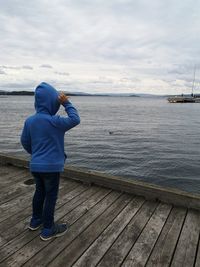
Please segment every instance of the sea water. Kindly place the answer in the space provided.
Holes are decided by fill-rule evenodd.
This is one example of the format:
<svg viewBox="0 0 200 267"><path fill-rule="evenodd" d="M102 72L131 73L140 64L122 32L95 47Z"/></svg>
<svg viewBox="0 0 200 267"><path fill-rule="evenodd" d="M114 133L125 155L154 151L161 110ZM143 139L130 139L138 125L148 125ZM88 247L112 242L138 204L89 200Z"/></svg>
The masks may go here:
<svg viewBox="0 0 200 267"><path fill-rule="evenodd" d="M168 103L166 98L128 97L77 96L71 98L72 103L76 106L79 111L81 119L81 124L67 133L65 137L65 149L68 156L67 164L114 175L126 177L128 179L136 179L160 185L164 187L173 187L196 193L200 193L200 112L200 104L187 103L185 104L172 104ZM26 155L20 144L20 136L24 121L26 117L34 113L34 96L0 96L0 152L17 155ZM60 115L65 116L64 108L61 108Z"/></svg>

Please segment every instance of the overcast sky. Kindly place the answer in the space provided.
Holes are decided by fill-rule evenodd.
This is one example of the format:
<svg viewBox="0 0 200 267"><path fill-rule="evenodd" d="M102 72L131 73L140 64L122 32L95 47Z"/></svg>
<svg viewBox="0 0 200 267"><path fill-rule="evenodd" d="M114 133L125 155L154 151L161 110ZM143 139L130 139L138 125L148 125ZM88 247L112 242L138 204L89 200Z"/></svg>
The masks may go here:
<svg viewBox="0 0 200 267"><path fill-rule="evenodd" d="M0 90L33 90L36 85L42 81L49 82L60 90L90 92L88 93L109 92L170 94L183 93L191 93L194 67L196 64L196 92L200 92L200 1L196 0L69 0L36 0L32 1L22 0L0 0Z"/></svg>

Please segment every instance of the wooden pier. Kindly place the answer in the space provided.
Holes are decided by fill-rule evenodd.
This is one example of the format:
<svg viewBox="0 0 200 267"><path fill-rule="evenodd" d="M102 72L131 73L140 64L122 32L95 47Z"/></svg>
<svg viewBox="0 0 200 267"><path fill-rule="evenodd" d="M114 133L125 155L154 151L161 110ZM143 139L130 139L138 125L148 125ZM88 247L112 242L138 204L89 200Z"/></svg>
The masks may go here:
<svg viewBox="0 0 200 267"><path fill-rule="evenodd" d="M180 267L178 266L195 267L200 267L200 196L173 189L165 189L133 180L128 180L118 177L107 176L92 172L88 172L75 168L66 167L61 180L59 196L56 207L55 217L56 221L68 221L70 225L69 231L64 236L44 242L39 237L40 230L32 231L27 229L31 214L31 203L34 190L33 180L27 168L29 160L0 155L0 267L36 266L87 267L96 266L101 267L134 266L139 267L144 266L151 267L158 266L162 267L167 266Z"/></svg>

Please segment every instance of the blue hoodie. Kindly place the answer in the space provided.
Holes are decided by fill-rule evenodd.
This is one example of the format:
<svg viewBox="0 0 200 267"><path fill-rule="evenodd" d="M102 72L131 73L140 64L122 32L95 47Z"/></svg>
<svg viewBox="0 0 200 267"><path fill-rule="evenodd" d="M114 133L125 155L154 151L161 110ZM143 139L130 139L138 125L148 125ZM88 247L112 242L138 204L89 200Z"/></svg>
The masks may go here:
<svg viewBox="0 0 200 267"><path fill-rule="evenodd" d="M25 122L21 137L21 143L24 148L27 152L31 154L30 169L33 172L59 172L63 171L66 158L67 157L64 151L64 133L74 127L80 123L80 118L77 111L69 101L65 102L63 105L68 116L69 117L61 117L56 114L60 107L60 104L58 100L58 92L50 85L46 83L42 82L35 90L35 105L36 113L28 118L27 118Z"/></svg>

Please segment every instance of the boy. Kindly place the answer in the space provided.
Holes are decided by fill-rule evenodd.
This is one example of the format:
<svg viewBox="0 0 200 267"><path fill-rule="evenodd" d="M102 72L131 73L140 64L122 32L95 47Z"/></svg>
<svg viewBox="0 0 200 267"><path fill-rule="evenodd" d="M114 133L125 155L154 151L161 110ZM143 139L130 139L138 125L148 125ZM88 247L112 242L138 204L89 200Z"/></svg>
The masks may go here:
<svg viewBox="0 0 200 267"><path fill-rule="evenodd" d="M42 82L35 90L35 105L36 113L28 118L26 119L21 137L21 144L28 153L31 154L30 169L35 180L36 188L33 198L32 205L33 212L29 227L30 230L37 230L43 223L43 228L40 235L40 238L45 241L62 235L67 232L68 226L66 223L58 224L54 224L54 212L58 194L60 173L63 171L66 158L66 155L64 151L64 133L80 123L80 118L77 111L69 101L67 96L62 93L59 95L55 88L46 83ZM61 117L56 114L60 107L60 103L64 106L65 110L69 117Z"/></svg>

